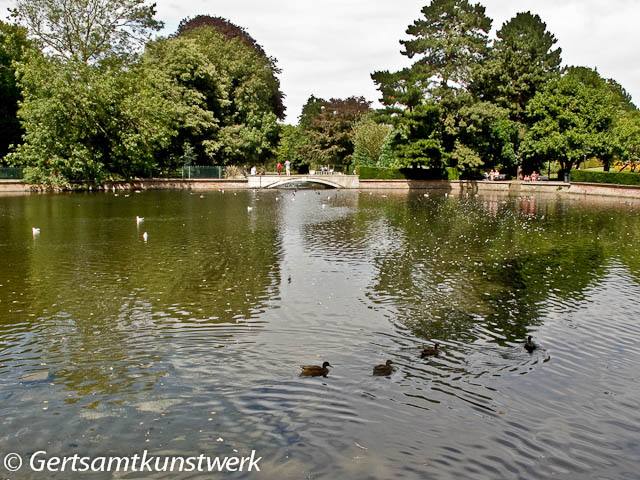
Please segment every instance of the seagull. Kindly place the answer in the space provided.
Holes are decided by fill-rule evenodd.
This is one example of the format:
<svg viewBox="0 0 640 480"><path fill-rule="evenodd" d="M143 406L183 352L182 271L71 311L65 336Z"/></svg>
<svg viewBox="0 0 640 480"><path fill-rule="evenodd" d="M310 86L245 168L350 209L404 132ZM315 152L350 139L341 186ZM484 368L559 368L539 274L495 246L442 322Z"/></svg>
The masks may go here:
<svg viewBox="0 0 640 480"><path fill-rule="evenodd" d="M136 216L136 223L139 224L144 221L144 217L142 217Z"/></svg>
<svg viewBox="0 0 640 480"><path fill-rule="evenodd" d="M142 236L143 239L146 243L148 239L148 235L147 232L144 232Z"/></svg>
<svg viewBox="0 0 640 480"><path fill-rule="evenodd" d="M248 205L247 209L249 212L252 211L253 207L249 206Z"/></svg>
<svg viewBox="0 0 640 480"><path fill-rule="evenodd" d="M32 227L32 232L33 236L35 236L39 234L40 232L40 228L34 227Z"/></svg>

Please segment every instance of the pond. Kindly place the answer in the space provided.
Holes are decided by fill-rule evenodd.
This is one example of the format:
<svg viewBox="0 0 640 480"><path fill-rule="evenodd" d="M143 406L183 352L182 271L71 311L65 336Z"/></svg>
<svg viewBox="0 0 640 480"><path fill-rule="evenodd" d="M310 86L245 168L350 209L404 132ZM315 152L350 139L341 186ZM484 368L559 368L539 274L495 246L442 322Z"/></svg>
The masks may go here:
<svg viewBox="0 0 640 480"><path fill-rule="evenodd" d="M76 478L68 472L40 474L26 468L31 454L41 450L52 456L156 455L161 456L246 456L255 451L261 472L224 474L232 478L299 479L635 478L640 460L640 321L640 204L629 200L545 196L457 195L424 191L380 192L320 190L227 192L135 192L0 197L0 453L17 452L26 464L14 478ZM77 478L211 478L207 473L102 473ZM333 364L327 377L300 377L300 364ZM395 364L391 375L372 376L373 367L390 359ZM439 342L440 355L420 358L421 349ZM529 354L522 344L530 334L539 348Z"/></svg>

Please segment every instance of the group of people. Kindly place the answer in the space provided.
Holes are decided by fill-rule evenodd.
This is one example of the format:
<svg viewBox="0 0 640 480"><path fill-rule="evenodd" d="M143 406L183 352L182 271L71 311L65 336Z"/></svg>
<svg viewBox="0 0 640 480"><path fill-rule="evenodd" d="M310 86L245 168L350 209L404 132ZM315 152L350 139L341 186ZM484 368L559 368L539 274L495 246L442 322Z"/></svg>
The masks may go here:
<svg viewBox="0 0 640 480"><path fill-rule="evenodd" d="M534 170L531 175L525 175L523 180L525 181L523 182L535 182L537 181L539 176L537 172Z"/></svg>
<svg viewBox="0 0 640 480"><path fill-rule="evenodd" d="M290 168L291 162L288 160L286 160L285 163L285 168L286 174L287 176L291 174L290 172ZM277 167L276 166L278 175L282 174L281 173L282 167L282 163L280 162L278 162Z"/></svg>
<svg viewBox="0 0 640 480"><path fill-rule="evenodd" d="M253 176L258 175L258 168L254 165L249 169L248 173L246 164L243 168L243 174L245 177L249 175ZM290 175L291 162L287 159L284 164L286 173L286 175ZM278 175L282 174L281 173L282 167L282 163L278 161L277 168L276 166ZM260 169L260 175L266 175L265 167L263 165Z"/></svg>
<svg viewBox="0 0 640 480"><path fill-rule="evenodd" d="M485 179L490 180L492 181L497 180L500 178L500 173L498 169L492 169L491 171L487 172L485 172L484 177L485 175Z"/></svg>

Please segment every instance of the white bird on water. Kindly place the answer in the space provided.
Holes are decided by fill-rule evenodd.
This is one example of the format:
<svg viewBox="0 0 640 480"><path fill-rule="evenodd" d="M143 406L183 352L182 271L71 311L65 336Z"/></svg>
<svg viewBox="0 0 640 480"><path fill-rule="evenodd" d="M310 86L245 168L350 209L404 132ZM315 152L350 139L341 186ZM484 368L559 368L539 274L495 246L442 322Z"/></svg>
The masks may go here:
<svg viewBox="0 0 640 480"><path fill-rule="evenodd" d="M144 221L144 217L142 217L136 216L136 223L139 224Z"/></svg>
<svg viewBox="0 0 640 480"><path fill-rule="evenodd" d="M37 236L40 232L40 228L34 227L32 227L32 232L33 236Z"/></svg>
<svg viewBox="0 0 640 480"><path fill-rule="evenodd" d="M147 232L144 232L142 236L143 239L146 243L148 239L148 235Z"/></svg>
<svg viewBox="0 0 640 480"><path fill-rule="evenodd" d="M248 205L247 209L249 212L252 211L253 207L249 206Z"/></svg>

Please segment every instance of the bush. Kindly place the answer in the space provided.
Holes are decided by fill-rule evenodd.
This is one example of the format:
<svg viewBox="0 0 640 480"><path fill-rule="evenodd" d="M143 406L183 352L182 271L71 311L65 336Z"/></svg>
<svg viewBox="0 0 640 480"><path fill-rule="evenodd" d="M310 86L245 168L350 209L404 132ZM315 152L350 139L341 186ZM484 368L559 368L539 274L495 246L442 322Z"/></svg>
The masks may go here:
<svg viewBox="0 0 640 480"><path fill-rule="evenodd" d="M404 168L395 169L364 166L358 166L354 169L361 179L379 179L383 180L396 179L419 180L440 180L455 179L459 178L459 172L454 168L448 168L447 171L438 169Z"/></svg>
<svg viewBox="0 0 640 480"><path fill-rule="evenodd" d="M640 185L640 173L620 172L588 171L580 170L572 170L570 173L570 181L577 182L604 183L609 184L632 185Z"/></svg>

